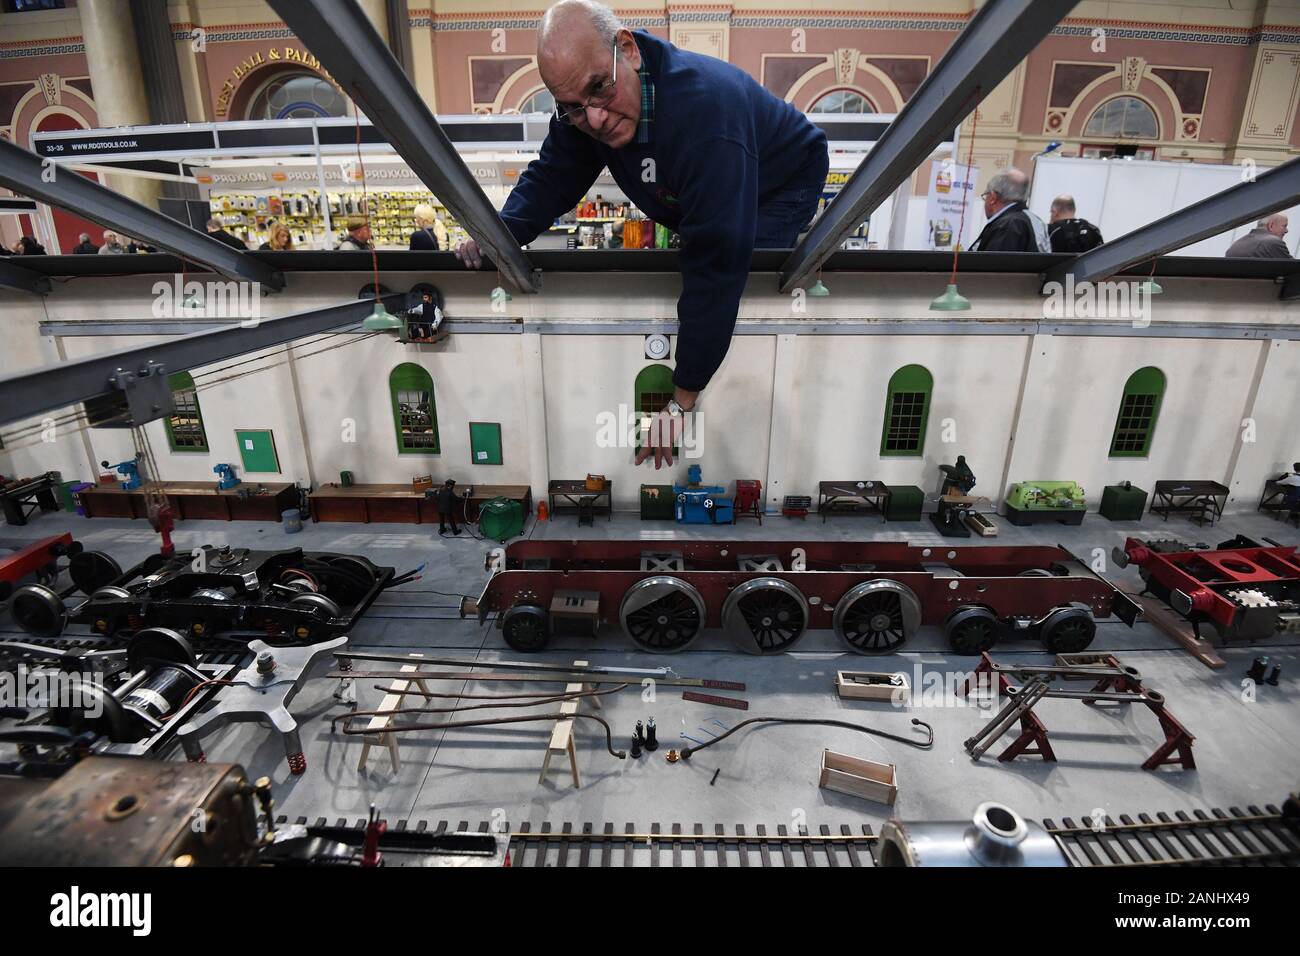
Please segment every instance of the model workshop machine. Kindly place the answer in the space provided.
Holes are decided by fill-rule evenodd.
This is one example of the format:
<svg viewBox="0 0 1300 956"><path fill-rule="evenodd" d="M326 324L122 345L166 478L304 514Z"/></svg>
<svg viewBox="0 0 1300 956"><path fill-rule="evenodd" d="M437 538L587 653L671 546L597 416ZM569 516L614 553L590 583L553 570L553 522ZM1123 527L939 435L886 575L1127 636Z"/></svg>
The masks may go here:
<svg viewBox="0 0 1300 956"><path fill-rule="evenodd" d="M644 541L516 541L497 555L490 579L478 599L462 599L461 616L476 614L481 622L494 613L508 645L523 652L545 648L561 614L568 620L578 607L593 620L583 633L593 633L602 618L615 618L635 645L652 652L674 652L688 646L705 627L721 627L740 651L770 655L791 649L809 628L831 628L856 653L880 653L898 650L922 624L941 626L955 652L975 655L989 649L1005 634L1022 634L1042 641L1052 653L1081 651L1092 642L1096 619L1116 615L1132 626L1140 611L1138 605L1062 547L918 547L892 542L691 541L674 543L672 551L648 551Z"/></svg>
<svg viewBox="0 0 1300 956"><path fill-rule="evenodd" d="M1295 547L1279 546L1265 547L1243 535L1220 544L1217 549L1198 549L1182 542L1170 540L1143 541L1129 537L1122 548L1113 548L1112 559L1121 567L1136 564L1146 589L1190 621L1199 638L1201 624L1209 622L1225 641L1252 641L1280 633L1300 633L1300 558Z"/></svg>

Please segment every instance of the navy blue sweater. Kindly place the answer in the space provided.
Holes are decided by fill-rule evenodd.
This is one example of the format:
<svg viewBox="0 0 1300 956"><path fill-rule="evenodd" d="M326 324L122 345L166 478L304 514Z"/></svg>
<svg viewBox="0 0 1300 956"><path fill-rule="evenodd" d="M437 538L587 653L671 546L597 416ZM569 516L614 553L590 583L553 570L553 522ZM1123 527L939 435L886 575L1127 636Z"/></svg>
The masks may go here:
<svg viewBox="0 0 1300 956"><path fill-rule="evenodd" d="M771 94L740 69L715 58L685 51L642 31L634 31L644 68L655 85L655 106L650 143L631 143L616 151L553 118L538 158L528 166L506 201L500 216L520 245L530 242L558 217L572 209L606 166L629 199L655 222L664 224L680 234L682 290L678 303L679 326L674 384L694 392L706 386L726 355L749 270L759 204L788 186L801 184L824 169L827 149L825 135L789 104Z"/></svg>

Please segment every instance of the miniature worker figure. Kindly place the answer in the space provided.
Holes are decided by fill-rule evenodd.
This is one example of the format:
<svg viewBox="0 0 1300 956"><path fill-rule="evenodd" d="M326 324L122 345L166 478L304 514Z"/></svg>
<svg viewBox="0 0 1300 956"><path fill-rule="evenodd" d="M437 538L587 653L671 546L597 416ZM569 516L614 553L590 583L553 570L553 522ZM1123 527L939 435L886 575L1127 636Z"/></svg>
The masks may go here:
<svg viewBox="0 0 1300 956"><path fill-rule="evenodd" d="M437 493L437 502L439 513L440 526L439 535L445 535L447 530L446 523L450 521L453 533L457 535L461 535L461 528L457 525L455 513L456 495L454 488L456 482L448 477Z"/></svg>
<svg viewBox="0 0 1300 956"><path fill-rule="evenodd" d="M679 321L673 398L655 418L663 420L636 457L639 464L653 454L658 468L682 439L682 414L689 411L727 355L754 248L790 248L814 216L824 189L828 167L827 138L805 115L764 88L741 69L713 57L686 51L649 33L625 28L611 9L593 0L561 0L543 15L538 34L538 69L557 106L538 158L527 167L499 214L516 241L526 245L579 202L605 167L634 205L654 223L661 223L681 235ZM480 248L470 239L455 250L467 267L481 267Z"/></svg>

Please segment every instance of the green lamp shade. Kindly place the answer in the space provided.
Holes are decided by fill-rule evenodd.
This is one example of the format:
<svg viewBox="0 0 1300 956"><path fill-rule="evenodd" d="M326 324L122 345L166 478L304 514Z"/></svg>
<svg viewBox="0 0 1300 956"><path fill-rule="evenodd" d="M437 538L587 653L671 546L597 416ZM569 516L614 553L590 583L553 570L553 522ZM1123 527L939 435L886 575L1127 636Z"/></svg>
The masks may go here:
<svg viewBox="0 0 1300 956"><path fill-rule="evenodd" d="M945 293L931 301L929 308L936 311L956 311L969 310L971 306L970 300L958 293L956 284L948 284Z"/></svg>
<svg viewBox="0 0 1300 956"><path fill-rule="evenodd" d="M830 295L830 291L819 278L812 286L807 289L807 295L814 297L825 297Z"/></svg>
<svg viewBox="0 0 1300 956"><path fill-rule="evenodd" d="M491 291L490 298L492 302L508 302L512 301L513 297L505 288L498 286Z"/></svg>
<svg viewBox="0 0 1300 956"><path fill-rule="evenodd" d="M1163 294L1163 288L1152 278L1148 278L1143 284L1143 289L1147 295Z"/></svg>
<svg viewBox="0 0 1300 956"><path fill-rule="evenodd" d="M523 530L523 512L521 503L515 500L498 497L486 502L479 511L479 527L484 536L503 542L509 538L516 536Z"/></svg>
<svg viewBox="0 0 1300 956"><path fill-rule="evenodd" d="M192 312L201 311L205 308L201 296L192 294L185 297L182 303L181 308L183 312Z"/></svg>
<svg viewBox="0 0 1300 956"><path fill-rule="evenodd" d="M382 303L376 300L373 312L361 323L366 331L398 331L404 326L401 320L387 312Z"/></svg>

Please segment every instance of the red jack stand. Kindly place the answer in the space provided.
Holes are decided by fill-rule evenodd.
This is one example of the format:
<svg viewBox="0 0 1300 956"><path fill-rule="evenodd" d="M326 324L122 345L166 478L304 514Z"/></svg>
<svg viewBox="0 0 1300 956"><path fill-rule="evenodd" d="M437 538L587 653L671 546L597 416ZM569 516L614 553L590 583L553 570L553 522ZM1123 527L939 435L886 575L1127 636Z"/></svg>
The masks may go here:
<svg viewBox="0 0 1300 956"><path fill-rule="evenodd" d="M160 505L150 504L147 509L148 519L151 527L161 535L162 543L160 550L160 554L165 557L171 557L175 551L175 546L171 539L171 532L174 528L174 517L169 503Z"/></svg>
<svg viewBox="0 0 1300 956"><path fill-rule="evenodd" d="M386 821L376 820L376 810L372 804L363 843L362 867L379 867L382 862L382 854L379 850L379 840L386 831Z"/></svg>

